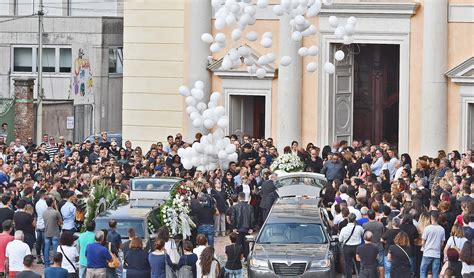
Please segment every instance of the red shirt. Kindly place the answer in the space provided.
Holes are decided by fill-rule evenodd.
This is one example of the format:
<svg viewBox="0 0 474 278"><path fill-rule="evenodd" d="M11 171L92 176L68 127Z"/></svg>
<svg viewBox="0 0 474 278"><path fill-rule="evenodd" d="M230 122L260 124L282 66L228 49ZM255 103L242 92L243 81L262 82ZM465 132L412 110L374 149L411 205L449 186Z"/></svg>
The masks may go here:
<svg viewBox="0 0 474 278"><path fill-rule="evenodd" d="M6 247L8 243L14 240L14 238L12 235L8 234L0 233L0 272L4 272L6 270L4 269L6 257L5 255L6 251Z"/></svg>

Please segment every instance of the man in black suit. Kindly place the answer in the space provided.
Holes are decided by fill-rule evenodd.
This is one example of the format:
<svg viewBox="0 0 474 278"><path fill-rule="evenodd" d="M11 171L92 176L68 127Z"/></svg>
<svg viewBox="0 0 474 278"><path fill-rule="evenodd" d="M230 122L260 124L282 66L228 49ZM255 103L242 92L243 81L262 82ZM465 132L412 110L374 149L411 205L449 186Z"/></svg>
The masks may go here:
<svg viewBox="0 0 474 278"><path fill-rule="evenodd" d="M265 221L273 204L278 197L274 183L273 179L276 178L276 174L272 174L270 178L270 180L264 181L258 194L261 197L260 206L262 210L263 223Z"/></svg>

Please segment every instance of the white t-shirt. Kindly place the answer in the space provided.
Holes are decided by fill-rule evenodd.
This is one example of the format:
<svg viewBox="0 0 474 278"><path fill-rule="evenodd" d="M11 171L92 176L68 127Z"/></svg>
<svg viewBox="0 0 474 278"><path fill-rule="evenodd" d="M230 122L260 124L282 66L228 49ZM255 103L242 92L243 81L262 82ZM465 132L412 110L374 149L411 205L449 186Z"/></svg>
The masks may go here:
<svg viewBox="0 0 474 278"><path fill-rule="evenodd" d="M43 214L47 209L48 207L45 200L43 199L39 199L35 206L35 209L37 213L37 224L36 228L39 229L44 229L45 227L45 223L43 218Z"/></svg>
<svg viewBox="0 0 474 278"><path fill-rule="evenodd" d="M27 244L20 240L15 239L7 244L6 251L6 256L9 260L9 270L12 271L16 272L23 271L24 269L23 260L25 256L31 254L30 248Z"/></svg>
<svg viewBox="0 0 474 278"><path fill-rule="evenodd" d="M459 250L463 250L462 249L464 245L466 241L467 243L467 239L464 237L461 238L459 237L450 236L446 243L446 247L445 248L455 247L459 249Z"/></svg>
<svg viewBox="0 0 474 278"><path fill-rule="evenodd" d="M445 232L443 227L439 225L428 225L424 230L422 235L422 239L425 240L425 244L423 248L423 256L427 257L440 258L442 243L445 238Z"/></svg>
<svg viewBox="0 0 474 278"><path fill-rule="evenodd" d="M196 263L196 273L200 274L201 273L200 258L201 254L206 247L201 245L202 246L197 246L197 247L193 249L193 253L197 255L198 259ZM198 277L200 277L199 275Z"/></svg>
<svg viewBox="0 0 474 278"><path fill-rule="evenodd" d="M243 192L245 195L245 202L248 202L250 199L250 195L251 191L249 185L247 184L242 184L242 188Z"/></svg>
<svg viewBox="0 0 474 278"><path fill-rule="evenodd" d="M461 273L462 275L472 273L474 272L474 265L468 265L467 263L463 262L462 263L462 268Z"/></svg>
<svg viewBox="0 0 474 278"><path fill-rule="evenodd" d="M66 259L66 255L72 263L73 263L77 270L78 266L76 261L76 257L80 257L76 247L72 246L61 245L64 252L61 251L61 246L58 246L57 251L58 252L63 254L63 258L61 267L69 271L67 272L70 273L75 273L75 271L73 267L70 262Z"/></svg>

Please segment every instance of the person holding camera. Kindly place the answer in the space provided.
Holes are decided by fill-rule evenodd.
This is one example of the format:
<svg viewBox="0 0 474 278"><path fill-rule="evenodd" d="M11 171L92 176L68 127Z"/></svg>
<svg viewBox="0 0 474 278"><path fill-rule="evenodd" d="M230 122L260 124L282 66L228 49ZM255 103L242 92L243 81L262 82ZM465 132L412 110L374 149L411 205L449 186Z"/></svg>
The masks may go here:
<svg viewBox="0 0 474 278"><path fill-rule="evenodd" d="M202 234L206 236L209 246L214 246L214 217L216 210L214 203L211 196L203 192L199 192L197 198L198 202L194 202L192 206L193 214L196 218L197 222L197 230L198 234Z"/></svg>

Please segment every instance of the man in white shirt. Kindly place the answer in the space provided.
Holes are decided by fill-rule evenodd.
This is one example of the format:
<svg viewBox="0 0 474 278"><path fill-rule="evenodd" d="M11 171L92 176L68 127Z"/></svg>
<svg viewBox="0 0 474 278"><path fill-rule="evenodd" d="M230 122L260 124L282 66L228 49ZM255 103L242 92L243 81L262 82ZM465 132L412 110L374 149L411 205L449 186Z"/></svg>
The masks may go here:
<svg viewBox="0 0 474 278"><path fill-rule="evenodd" d="M352 270L355 265L356 261L356 252L357 248L362 242L362 238L364 233L364 229L356 223L356 214L350 213L348 217L349 222L341 231L339 235L339 242L343 245L343 250L345 270L345 276L350 278L352 275Z"/></svg>
<svg viewBox="0 0 474 278"><path fill-rule="evenodd" d="M65 232L70 232L72 235L75 231L75 222L76 208L74 205L75 199L76 201L76 196L74 192L70 191L66 192L66 196L68 200L61 208L61 214L63 218L63 222L62 231Z"/></svg>
<svg viewBox="0 0 474 278"><path fill-rule="evenodd" d="M431 265L432 271L432 278L439 278L440 262L440 257L442 249L444 244L445 236L445 231L443 227L438 224L439 212L432 210L430 220L431 218L431 225L428 225L424 230L422 236L422 247L423 255L420 268L420 278L426 278L429 266Z"/></svg>
<svg viewBox="0 0 474 278"><path fill-rule="evenodd" d="M381 149L377 149L375 153L376 155L376 159L371 166L372 173L373 173L377 176L379 176L381 171L382 171L382 167L384 163L382 150Z"/></svg>
<svg viewBox="0 0 474 278"><path fill-rule="evenodd" d="M45 200L47 196L43 190L40 190L38 194L39 198L38 201L35 206L35 210L37 214L36 231L36 253L38 257L37 259L37 263L42 263L42 257L43 249L44 237L45 221L44 223L43 213L46 211L48 207Z"/></svg>
<svg viewBox="0 0 474 278"><path fill-rule="evenodd" d="M6 247L6 265L7 263L6 269L8 269L11 277L13 277L16 273L24 270L23 260L26 255L30 255L31 253L29 246L24 241L23 243L24 238L24 234L21 230L17 230L14 236L14 240L8 243Z"/></svg>
<svg viewBox="0 0 474 278"><path fill-rule="evenodd" d="M398 158L396 157L396 153L394 149L392 148L391 147L388 151L388 155L390 156L390 160L388 165L388 169L390 174L390 181L393 181L394 177L396 173L397 169Z"/></svg>

